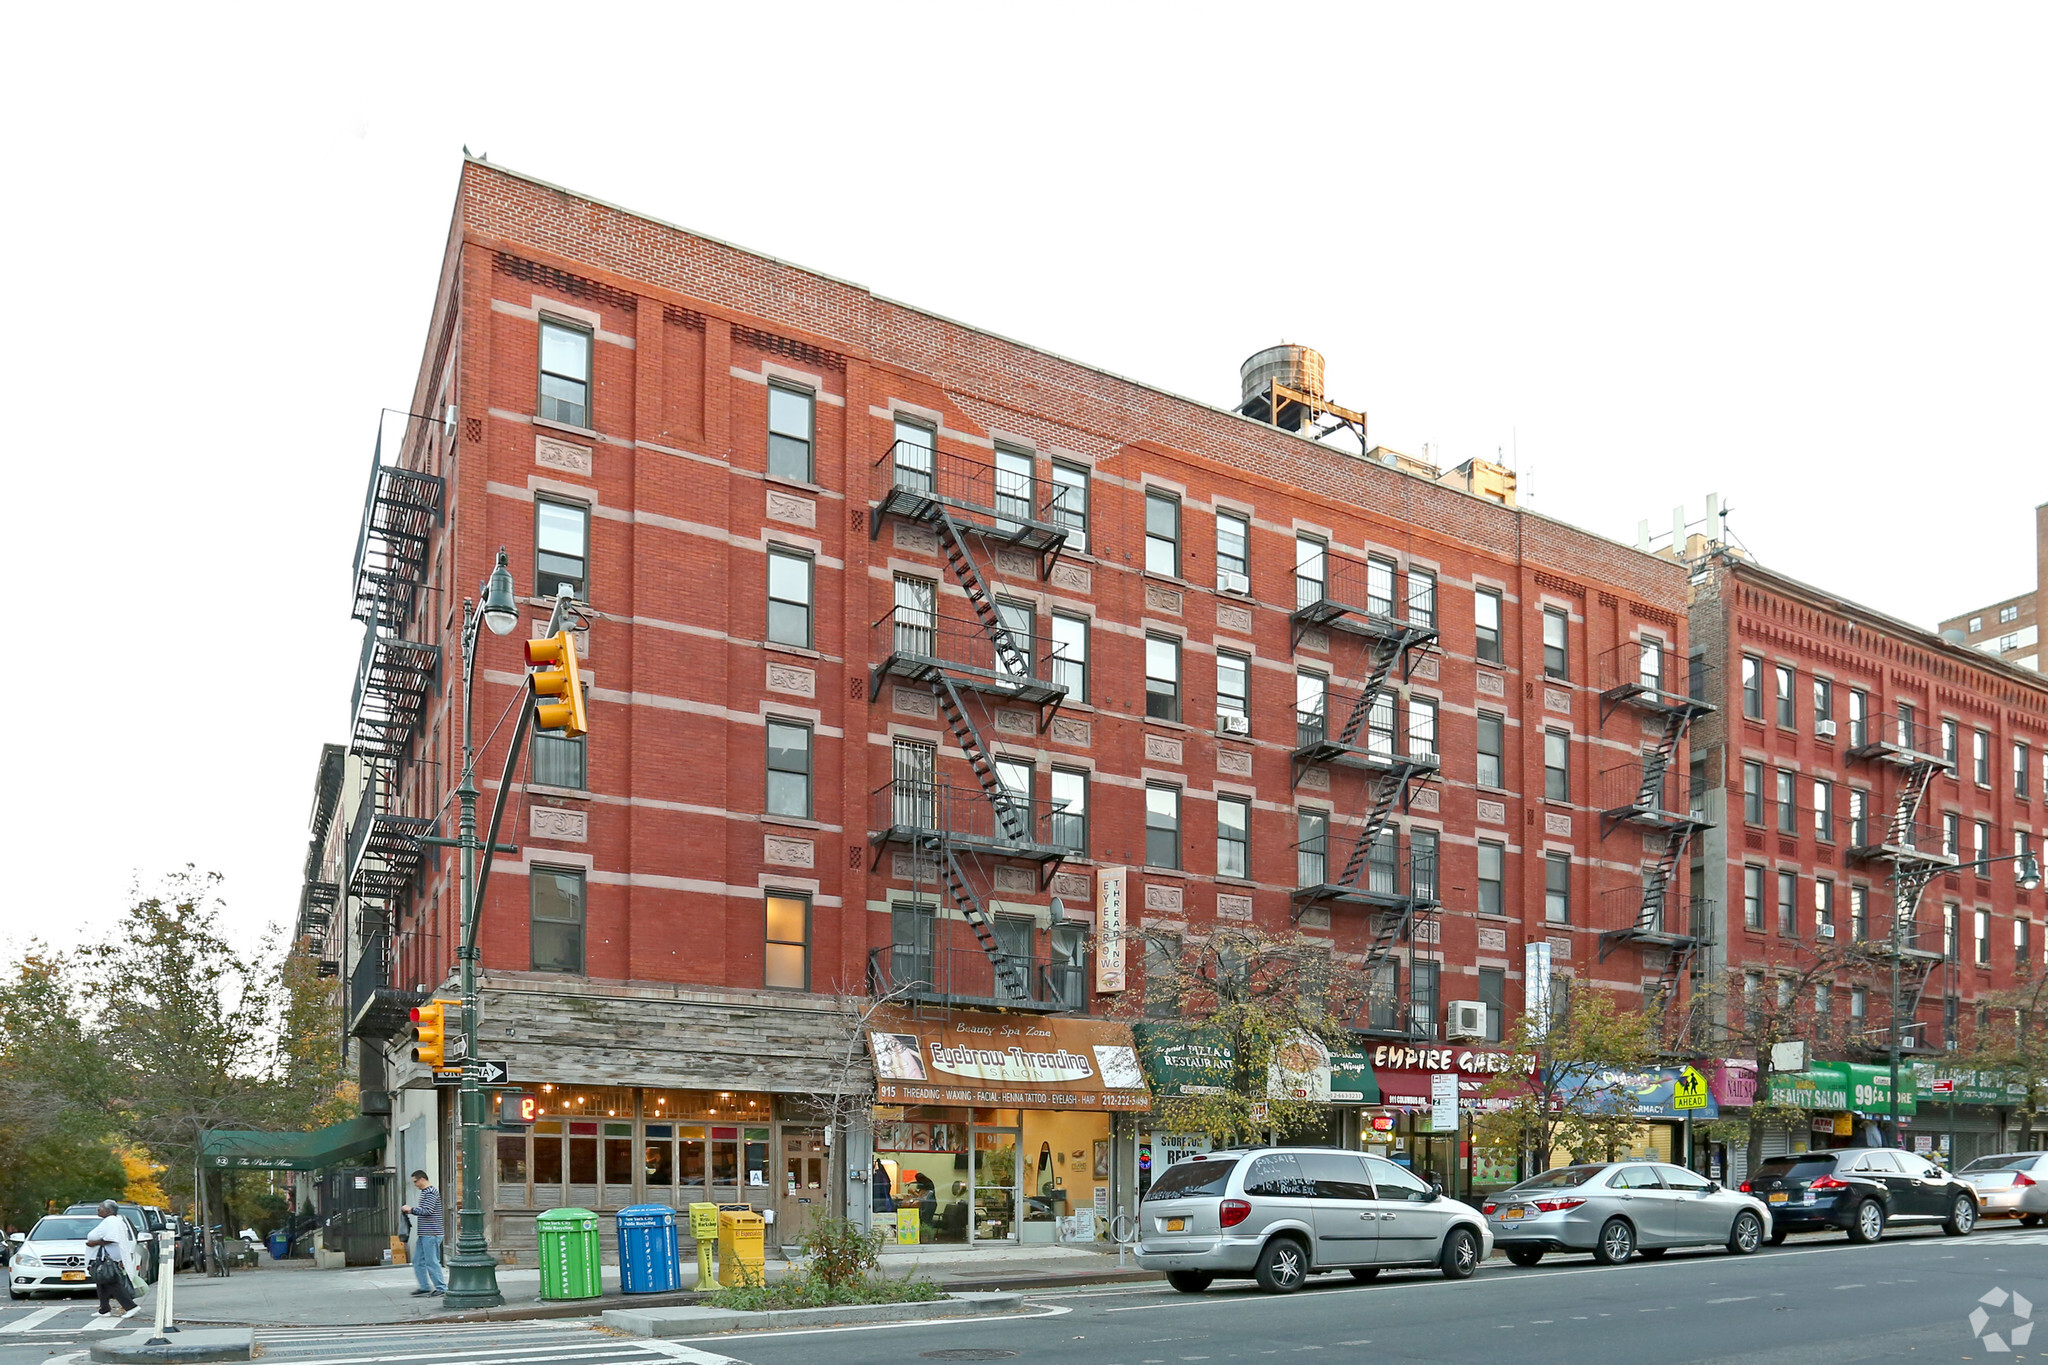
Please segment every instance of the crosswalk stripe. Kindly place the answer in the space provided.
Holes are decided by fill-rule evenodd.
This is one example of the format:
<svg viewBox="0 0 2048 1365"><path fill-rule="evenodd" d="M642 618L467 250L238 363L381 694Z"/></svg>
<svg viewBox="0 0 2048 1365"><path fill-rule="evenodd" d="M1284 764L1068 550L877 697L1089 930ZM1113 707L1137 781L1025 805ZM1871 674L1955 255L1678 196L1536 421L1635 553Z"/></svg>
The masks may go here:
<svg viewBox="0 0 2048 1365"><path fill-rule="evenodd" d="M384 1337L416 1335L423 1331L445 1334L517 1336L527 1332L545 1335L586 1329L586 1322L574 1321L517 1323L513 1322L443 1323L422 1319L412 1323L358 1328L259 1328L256 1333L260 1339L277 1341L315 1339L325 1341L369 1340Z"/></svg>
<svg viewBox="0 0 2048 1365"><path fill-rule="evenodd" d="M319 1358L318 1365L392 1365L396 1362L420 1362L456 1357L466 1361L484 1361L486 1365L525 1365L529 1362L593 1362L596 1357L615 1358L649 1354L638 1343L607 1341L586 1346L566 1345L547 1347L538 1344L478 1351L466 1347L441 1349L410 1353Z"/></svg>
<svg viewBox="0 0 2048 1365"><path fill-rule="evenodd" d="M35 1330L38 1324L66 1311L75 1305L64 1304L32 1311L23 1317L0 1326L0 1333L20 1333Z"/></svg>

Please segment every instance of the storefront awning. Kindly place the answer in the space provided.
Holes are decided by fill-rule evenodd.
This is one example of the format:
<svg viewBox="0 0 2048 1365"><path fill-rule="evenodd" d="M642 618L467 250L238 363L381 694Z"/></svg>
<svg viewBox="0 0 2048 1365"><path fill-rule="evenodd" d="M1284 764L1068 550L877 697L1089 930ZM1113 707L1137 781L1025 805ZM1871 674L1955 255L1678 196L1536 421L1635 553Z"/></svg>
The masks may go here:
<svg viewBox="0 0 2048 1365"><path fill-rule="evenodd" d="M1129 1025L1118 1022L1079 1018L1054 1018L959 1011L942 1021L918 1019L903 1011L878 1011L871 1019L869 1041L877 1078L878 1104L927 1104L1108 1111L1148 1111L1151 1100Z"/></svg>
<svg viewBox="0 0 2048 1365"><path fill-rule="evenodd" d="M1226 1093L1235 1056L1229 1043L1211 1029L1177 1023L1139 1023L1132 1028L1147 1076L1156 1092L1166 1096L1200 1096ZM1268 1092L1300 1099L1343 1104L1379 1103L1381 1092L1372 1062L1366 1054L1333 1050L1314 1039L1304 1038L1290 1057L1301 1065L1269 1069Z"/></svg>
<svg viewBox="0 0 2048 1365"><path fill-rule="evenodd" d="M1718 1102L1704 1084L1704 1077L1693 1068L1665 1066L1630 1068L1597 1068L1566 1066L1554 1068L1552 1083L1566 1108L1615 1113L1626 1112L1638 1118L1675 1121L1687 1118L1712 1119L1719 1117ZM1690 1081L1691 1095L1680 1096L1681 1081ZM1680 1098L1691 1098L1693 1103L1680 1108Z"/></svg>
<svg viewBox="0 0 2048 1365"><path fill-rule="evenodd" d="M310 1132L216 1131L204 1134L200 1153L204 1164L217 1168L309 1171L329 1168L369 1154L384 1145L387 1136L381 1118L365 1116Z"/></svg>
<svg viewBox="0 0 2048 1365"><path fill-rule="evenodd" d="M1769 1078L1769 1098L1774 1102L1806 1109L1886 1114L1891 1110L1890 1068L1838 1061L1814 1061L1805 1072L1772 1074ZM1917 1095L1912 1068L1901 1069L1897 1111L1902 1115L1915 1114Z"/></svg>

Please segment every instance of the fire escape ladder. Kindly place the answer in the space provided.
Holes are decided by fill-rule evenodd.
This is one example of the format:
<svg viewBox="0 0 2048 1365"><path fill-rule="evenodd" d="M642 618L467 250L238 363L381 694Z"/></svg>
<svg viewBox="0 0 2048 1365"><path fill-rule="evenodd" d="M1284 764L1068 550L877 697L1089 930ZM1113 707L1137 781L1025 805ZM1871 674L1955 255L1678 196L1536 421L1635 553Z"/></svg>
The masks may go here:
<svg viewBox="0 0 2048 1365"><path fill-rule="evenodd" d="M1000 667L1016 678L1029 678L1028 662L1004 623L988 590L987 582L969 550L965 533L943 505L935 505L935 520L941 532L941 550L966 595L980 625L991 641Z"/></svg>
<svg viewBox="0 0 2048 1365"><path fill-rule="evenodd" d="M1375 642L1372 648L1373 667L1358 695L1338 738L1338 742L1348 747L1354 744L1359 730L1366 722L1375 703L1382 693L1395 662L1405 652L1401 640L1396 637L1387 637Z"/></svg>
<svg viewBox="0 0 2048 1365"><path fill-rule="evenodd" d="M1389 827L1392 807L1408 780L1406 766L1398 766L1395 770L1378 777L1373 802L1367 813L1366 825L1353 845L1349 858L1336 884L1348 888L1355 888L1369 858L1370 850L1378 841L1383 831Z"/></svg>
<svg viewBox="0 0 2048 1365"><path fill-rule="evenodd" d="M981 789L993 806L998 823L1008 841L1019 844L1030 843L1030 831L1016 801L1002 783L988 752L953 680L942 672L934 674L930 686L948 726L967 759Z"/></svg>
<svg viewBox="0 0 2048 1365"><path fill-rule="evenodd" d="M1691 711L1686 708L1679 708L1666 713L1663 732L1655 746L1644 753L1642 782L1638 794L1637 806L1644 809L1659 809L1666 778L1679 746L1683 741L1691 723Z"/></svg>
<svg viewBox="0 0 2048 1365"><path fill-rule="evenodd" d="M1362 971L1369 974L1382 962L1389 958L1408 925L1412 914L1411 908L1381 912L1377 917L1373 937L1364 956Z"/></svg>
<svg viewBox="0 0 2048 1365"><path fill-rule="evenodd" d="M1937 765L1929 761L1909 765L1901 777L1888 843L1898 847L1909 847L1913 844L1914 828L1920 806L1937 770Z"/></svg>
<svg viewBox="0 0 2048 1365"><path fill-rule="evenodd" d="M1030 1000L1029 984L1015 962L1000 944L985 906L970 885L950 844L940 836L928 840L927 849L932 855L951 904L958 910L973 932L992 965L996 979L1011 999L1021 1002Z"/></svg>

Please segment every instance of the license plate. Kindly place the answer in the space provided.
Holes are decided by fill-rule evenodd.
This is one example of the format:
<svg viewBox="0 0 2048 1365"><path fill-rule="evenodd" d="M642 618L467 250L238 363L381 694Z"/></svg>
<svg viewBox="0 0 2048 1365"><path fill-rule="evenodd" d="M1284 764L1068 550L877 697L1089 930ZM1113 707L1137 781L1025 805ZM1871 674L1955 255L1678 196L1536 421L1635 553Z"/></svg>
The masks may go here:
<svg viewBox="0 0 2048 1365"><path fill-rule="evenodd" d="M1789 1199L1789 1194L1782 1192L1768 1194L1768 1202L1773 1204L1786 1203Z"/></svg>
<svg viewBox="0 0 2048 1365"><path fill-rule="evenodd" d="M65 1282L84 1281L87 1277L85 1271L63 1271L60 1275L60 1280Z"/></svg>
<svg viewBox="0 0 2048 1365"><path fill-rule="evenodd" d="M1518 1206L1509 1208L1503 1211L1502 1215L1503 1221L1514 1221L1522 1219L1525 1214L1525 1210Z"/></svg>
<svg viewBox="0 0 2048 1365"><path fill-rule="evenodd" d="M1179 1232L1185 1230L1187 1220L1183 1217L1174 1217L1165 1219L1165 1229L1169 1232Z"/></svg>

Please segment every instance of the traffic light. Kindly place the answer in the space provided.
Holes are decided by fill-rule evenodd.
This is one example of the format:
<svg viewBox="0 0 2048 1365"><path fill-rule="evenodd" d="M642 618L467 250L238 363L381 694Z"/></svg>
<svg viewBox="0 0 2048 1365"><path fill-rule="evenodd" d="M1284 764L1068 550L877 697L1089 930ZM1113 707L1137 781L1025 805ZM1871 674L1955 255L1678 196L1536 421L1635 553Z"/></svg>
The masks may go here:
<svg viewBox="0 0 2048 1365"><path fill-rule="evenodd" d="M535 670L527 676L534 695L538 702L535 723L537 729L560 732L571 739L587 733L586 711L573 635L565 630L551 636L528 641L525 647L527 664Z"/></svg>
<svg viewBox="0 0 2048 1365"><path fill-rule="evenodd" d="M412 1060L438 1070L446 1069L445 1052L447 1029L447 1012L450 1006L460 1006L458 1001L436 999L411 1009L410 1017L414 1038Z"/></svg>

